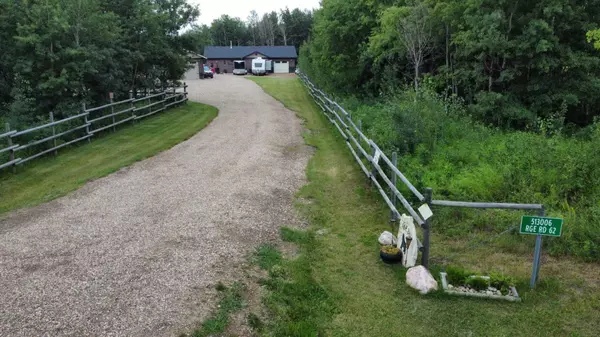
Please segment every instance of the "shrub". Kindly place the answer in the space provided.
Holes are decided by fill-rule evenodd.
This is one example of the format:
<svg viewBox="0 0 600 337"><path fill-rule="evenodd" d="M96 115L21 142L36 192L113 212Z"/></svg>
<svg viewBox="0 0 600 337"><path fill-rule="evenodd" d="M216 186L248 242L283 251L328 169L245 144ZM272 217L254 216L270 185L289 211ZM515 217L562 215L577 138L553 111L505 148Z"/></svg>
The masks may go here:
<svg viewBox="0 0 600 337"><path fill-rule="evenodd" d="M446 279L448 283L453 285L456 286L461 286L465 284L468 277L473 274L474 273L472 273L461 268L452 266L448 266L447 268L446 266Z"/></svg>
<svg viewBox="0 0 600 337"><path fill-rule="evenodd" d="M489 286L489 280L485 278L476 276L474 277L470 277L466 280L465 284L473 289L477 290L478 291L486 290Z"/></svg>
<svg viewBox="0 0 600 337"><path fill-rule="evenodd" d="M490 286L491 286L501 291L502 294L507 294L510 288L510 287L514 287L516 285L516 281L513 277L504 275L499 273L490 273L490 282L489 280Z"/></svg>
<svg viewBox="0 0 600 337"><path fill-rule="evenodd" d="M597 154L600 144L600 122L570 137L558 133L502 131L484 126L472 120L462 104L446 100L425 91L417 96L412 92L403 92L378 103L366 102L353 98L344 102L355 121L362 120L364 132L387 153L397 151L400 155L400 169L419 190L432 187L436 199L529 203L544 203L548 216L565 218L562 237L545 240L549 252L554 255L571 254L590 261L600 261L600 158ZM501 232L514 225L524 213L515 211L436 208L436 231L449 235L468 235L478 231ZM515 236L512 240L519 244L523 239Z"/></svg>

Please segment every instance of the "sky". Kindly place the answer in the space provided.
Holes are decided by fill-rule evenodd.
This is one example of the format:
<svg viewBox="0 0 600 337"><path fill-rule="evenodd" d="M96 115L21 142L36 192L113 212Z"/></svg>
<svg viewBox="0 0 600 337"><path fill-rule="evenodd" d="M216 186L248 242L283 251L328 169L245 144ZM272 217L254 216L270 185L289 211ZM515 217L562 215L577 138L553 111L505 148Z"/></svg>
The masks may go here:
<svg viewBox="0 0 600 337"><path fill-rule="evenodd" d="M199 5L201 14L198 20L198 24L205 24L209 25L215 19L224 14L234 17L238 17L245 22L251 10L256 10L260 17L266 12L270 12L274 10L278 12L287 6L291 9L297 8L304 9L309 9L318 8L320 0L258 0L254 1L250 0L188 0L189 4Z"/></svg>

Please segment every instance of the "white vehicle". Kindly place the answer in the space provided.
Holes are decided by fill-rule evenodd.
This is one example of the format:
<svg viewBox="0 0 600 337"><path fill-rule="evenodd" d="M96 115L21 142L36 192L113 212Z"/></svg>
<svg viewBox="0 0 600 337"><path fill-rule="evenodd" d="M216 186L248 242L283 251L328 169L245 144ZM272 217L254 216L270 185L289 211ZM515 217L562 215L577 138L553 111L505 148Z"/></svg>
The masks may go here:
<svg viewBox="0 0 600 337"><path fill-rule="evenodd" d="M236 75L246 75L247 73L247 71L245 67L245 61L243 60L237 60L235 61L234 62L234 67L233 74Z"/></svg>
<svg viewBox="0 0 600 337"><path fill-rule="evenodd" d="M255 58L252 62L252 73L255 75L265 75L266 73L266 60L259 57Z"/></svg>

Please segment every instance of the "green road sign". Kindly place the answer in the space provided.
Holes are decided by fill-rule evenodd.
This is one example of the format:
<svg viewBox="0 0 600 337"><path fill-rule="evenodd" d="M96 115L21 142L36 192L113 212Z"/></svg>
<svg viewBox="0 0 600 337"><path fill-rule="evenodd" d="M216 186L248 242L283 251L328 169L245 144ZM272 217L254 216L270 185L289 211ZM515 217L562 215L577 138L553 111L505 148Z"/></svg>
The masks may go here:
<svg viewBox="0 0 600 337"><path fill-rule="evenodd" d="M552 236L558 237L561 236L562 231L563 219L557 218L553 218L533 216L522 216L520 228L520 234L528 234Z"/></svg>

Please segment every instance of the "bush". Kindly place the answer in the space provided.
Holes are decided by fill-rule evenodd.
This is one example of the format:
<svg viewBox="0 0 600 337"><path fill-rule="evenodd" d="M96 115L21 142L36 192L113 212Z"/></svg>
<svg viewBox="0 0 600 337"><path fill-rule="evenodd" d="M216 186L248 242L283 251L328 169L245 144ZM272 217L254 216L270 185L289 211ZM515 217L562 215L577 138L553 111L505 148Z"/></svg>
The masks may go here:
<svg viewBox="0 0 600 337"><path fill-rule="evenodd" d="M567 254L578 256L590 261L600 261L600 157L597 153L600 146L600 122L569 138L561 133L500 131L475 123L461 103L447 100L424 91L417 96L414 92L403 92L380 103L364 102L354 98L344 101L355 121L362 120L363 131L387 153L397 151L400 156L400 169L420 191L429 186L433 189L435 199L528 203L543 203L548 216L565 218L562 237L545 240L549 252L556 255ZM449 235L464 235L479 231L500 232L516 224L523 213L514 211L436 208L436 231ZM526 239L515 236L513 240L518 243Z"/></svg>
<svg viewBox="0 0 600 337"><path fill-rule="evenodd" d="M446 279L448 283L453 285L456 286L461 286L465 284L469 276L473 274L473 273L465 270L461 268L452 266L448 266L447 268L446 266Z"/></svg>
<svg viewBox="0 0 600 337"><path fill-rule="evenodd" d="M474 276L476 277L471 277L466 280L465 284L473 289L477 290L478 291L486 290L489 286L489 280L485 278Z"/></svg>
<svg viewBox="0 0 600 337"><path fill-rule="evenodd" d="M490 286L491 286L501 291L502 294L507 294L510 288L510 287L514 287L516 285L516 281L513 277L504 275L504 274L495 273L491 273L490 276Z"/></svg>

